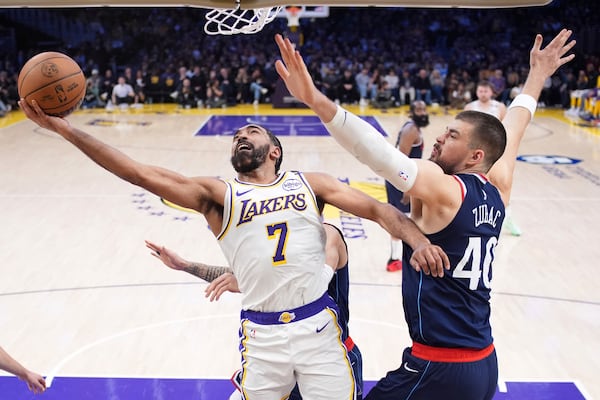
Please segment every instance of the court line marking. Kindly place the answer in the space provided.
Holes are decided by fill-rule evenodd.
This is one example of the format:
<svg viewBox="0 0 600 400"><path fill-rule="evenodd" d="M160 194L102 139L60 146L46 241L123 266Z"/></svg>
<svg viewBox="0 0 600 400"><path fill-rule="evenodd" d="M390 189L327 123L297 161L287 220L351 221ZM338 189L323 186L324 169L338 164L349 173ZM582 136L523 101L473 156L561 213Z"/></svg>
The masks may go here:
<svg viewBox="0 0 600 400"><path fill-rule="evenodd" d="M46 384L47 388L50 388L56 375L65 364L78 355L96 346L127 335L149 329L175 324L183 323L200 320L204 320L220 318L238 318L240 314L223 314L225 315L207 316L201 316L182 319L158 322L140 326L117 333L97 340L82 347L68 355L56 364L56 365L46 377Z"/></svg>
<svg viewBox="0 0 600 400"><path fill-rule="evenodd" d="M78 287L53 288L0 293L0 297L14 296L45 293L62 292L86 290L109 289L148 287L187 285L209 285L205 282L200 281L198 282L162 282L152 283L130 284L122 284ZM591 300L573 299L528 294L493 291L493 294L542 300L558 301L578 304L582 304L596 306L600 306L600 302ZM352 282L349 284L353 286L374 287L401 288L401 284L387 284L356 282Z"/></svg>

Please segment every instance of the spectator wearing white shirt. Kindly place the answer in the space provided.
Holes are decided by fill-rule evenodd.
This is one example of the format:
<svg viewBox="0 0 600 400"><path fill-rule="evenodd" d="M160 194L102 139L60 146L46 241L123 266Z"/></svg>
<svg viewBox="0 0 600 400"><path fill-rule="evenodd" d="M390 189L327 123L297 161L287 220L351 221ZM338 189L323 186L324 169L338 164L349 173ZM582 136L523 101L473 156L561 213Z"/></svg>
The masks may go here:
<svg viewBox="0 0 600 400"><path fill-rule="evenodd" d="M112 101L114 105L128 104L132 103L135 96L135 92L130 84L126 83L125 77L119 76L117 85L114 86L112 92Z"/></svg>

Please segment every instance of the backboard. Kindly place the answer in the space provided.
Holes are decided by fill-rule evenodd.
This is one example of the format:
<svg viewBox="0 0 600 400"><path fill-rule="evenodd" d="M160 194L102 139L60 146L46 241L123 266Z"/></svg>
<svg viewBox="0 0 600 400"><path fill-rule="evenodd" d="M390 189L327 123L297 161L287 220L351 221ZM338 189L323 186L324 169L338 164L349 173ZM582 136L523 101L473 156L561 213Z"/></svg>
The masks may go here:
<svg viewBox="0 0 600 400"><path fill-rule="evenodd" d="M252 9L291 5L316 6L324 5L329 6L364 6L435 7L496 8L540 6L549 4L553 0L428 0L424 1L414 0L328 0L320 3L314 0L296 0L292 3L288 0L156 0L105 0L96 2L80 0L3 0L1 6L6 7L90 7L97 6L142 7L165 6L171 7L184 6L206 8L221 8L232 9L237 8Z"/></svg>

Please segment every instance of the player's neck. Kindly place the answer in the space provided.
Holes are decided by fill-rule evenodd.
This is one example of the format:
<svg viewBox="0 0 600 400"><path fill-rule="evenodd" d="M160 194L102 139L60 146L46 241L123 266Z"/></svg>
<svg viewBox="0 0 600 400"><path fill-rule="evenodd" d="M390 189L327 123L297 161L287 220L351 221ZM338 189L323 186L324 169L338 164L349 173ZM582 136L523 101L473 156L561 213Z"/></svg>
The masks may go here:
<svg viewBox="0 0 600 400"><path fill-rule="evenodd" d="M277 179L278 175L273 170L267 171L260 169L262 168L258 168L252 171L243 173L238 173L238 180L249 183L260 184L268 184L272 183Z"/></svg>
<svg viewBox="0 0 600 400"><path fill-rule="evenodd" d="M476 166L467 167L462 170L455 173L456 174L477 174L485 176L487 176L487 173L481 167L476 165Z"/></svg>

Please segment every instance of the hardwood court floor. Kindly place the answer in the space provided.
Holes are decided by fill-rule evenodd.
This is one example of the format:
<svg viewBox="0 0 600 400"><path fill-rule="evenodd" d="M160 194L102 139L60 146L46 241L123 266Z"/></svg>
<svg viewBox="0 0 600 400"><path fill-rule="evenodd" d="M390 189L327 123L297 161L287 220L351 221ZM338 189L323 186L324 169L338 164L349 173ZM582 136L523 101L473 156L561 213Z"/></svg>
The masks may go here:
<svg viewBox="0 0 600 400"><path fill-rule="evenodd" d="M203 297L204 284L193 277L164 268L143 246L146 238L175 249L185 257L223 265L225 261L202 216L164 205L158 198L107 173L58 136L38 128L16 111L0 123L0 344L25 365L47 376L202 378L228 379L238 366L237 339L239 299L231 293L212 304ZM503 232L494 269L493 292L493 328L500 366L500 390L507 381L575 382L586 398L600 398L598 378L600 339L600 279L597 271L600 249L600 136L598 128L584 128L562 117L562 111L540 110L529 127L520 152L529 162L518 162L512 200L512 214L523 233L519 238ZM211 115L311 115L307 109L279 110L242 106L221 110L178 110L166 104L126 112L78 111L68 120L141 161L160 165L189 175L234 176L229 162L230 136L193 136ZM401 307L401 274L385 272L390 240L383 230L369 221L350 219L329 208L326 218L346 229L349 244L351 276L351 334L363 352L365 380L376 380L398 365L403 348L410 345ZM345 152L329 137L282 136L285 155L283 168L326 171L384 200L381 180ZM384 113L366 109L365 114L374 115L392 142L407 116L404 108ZM452 116L435 109L426 131L426 155ZM582 160L575 164L562 164L573 159Z"/></svg>

